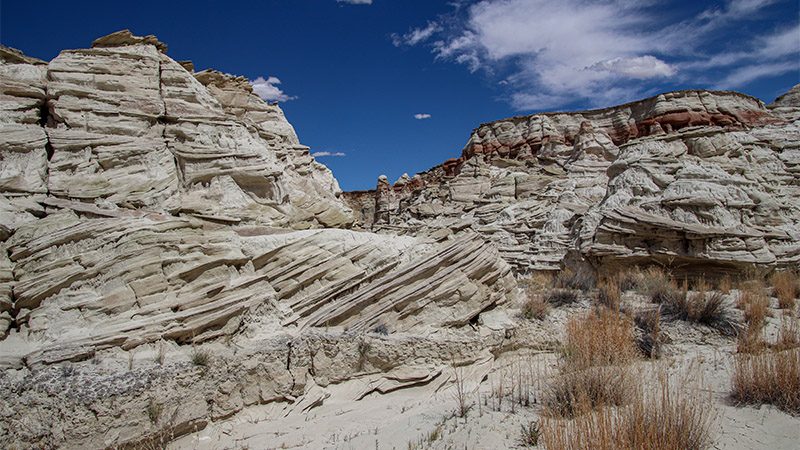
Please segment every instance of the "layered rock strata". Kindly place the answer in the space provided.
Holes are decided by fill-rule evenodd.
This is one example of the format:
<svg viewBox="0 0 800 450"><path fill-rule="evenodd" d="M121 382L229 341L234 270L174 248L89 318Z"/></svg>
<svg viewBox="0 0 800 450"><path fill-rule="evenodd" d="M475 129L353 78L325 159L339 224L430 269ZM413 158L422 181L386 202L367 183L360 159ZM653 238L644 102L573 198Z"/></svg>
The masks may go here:
<svg viewBox="0 0 800 450"><path fill-rule="evenodd" d="M378 384L383 372L395 369L407 359L438 364L477 345L484 335L503 336L498 330L464 336L469 345L450 343L447 337L429 338L444 330L474 329L483 313L514 298L515 282L510 268L493 245L476 233L412 237L350 231L355 219L330 171L311 156L278 106L260 100L247 80L209 69L194 73L191 63L172 61L159 39L123 31L96 40L91 49L65 50L48 64L4 47L0 50L0 360L0 443L4 447L99 448L137 446L160 436L166 426L174 437L240 411L243 405L277 402L302 412L319 402L320 386L370 370ZM364 348L366 335L401 335L380 352ZM156 397L161 406L169 402L170 420L148 418L147 407ZM189 361L196 352L213 353L213 376ZM157 348L170 354L150 356L144 370L134 359Z"/></svg>
<svg viewBox="0 0 800 450"><path fill-rule="evenodd" d="M552 113L518 117L485 124L474 130L461 156L411 178L405 176L393 185L381 178L375 191L349 193L345 195L363 226L376 231L416 234L452 232L470 228L498 245L504 258L519 272L559 269L570 256L582 257L600 268L612 261L627 264L660 262L689 270L700 268L732 269L754 264L763 267L795 267L800 261L800 206L795 200L798 193L798 97L790 92L768 108L756 99L735 92L680 91L612 108L574 113Z"/></svg>
<svg viewBox="0 0 800 450"><path fill-rule="evenodd" d="M158 38L122 31L96 40L90 49L66 50L49 63L0 47L0 444L5 448L148 448L230 417L252 405L271 404L280 415L304 414L328 399L327 386L358 378L353 400L438 381L447 365L491 362L498 353L526 346L550 346L552 337L535 326L516 329L516 272L558 268L579 257L599 267L658 261L679 269L796 266L799 262L800 108L796 87L769 107L740 93L694 91L672 93L606 110L516 117L476 128L461 156L424 173L390 182L383 176L374 191L343 195L330 171L312 158L279 107L260 100L246 79L172 60Z"/></svg>
<svg viewBox="0 0 800 450"><path fill-rule="evenodd" d="M246 80L208 71L194 75L162 52L166 47L152 37L141 38L124 31L96 41L92 49L67 50L47 64L26 59L4 49L3 79L3 170L0 187L6 196L2 224L8 235L23 220L37 214L36 195L93 204L102 209L136 208L178 215L192 215L205 220L224 223L256 223L279 227L304 228L324 226L347 227L352 221L351 212L339 198L340 189L329 170L315 161L301 144L277 105L269 105L255 95Z"/></svg>

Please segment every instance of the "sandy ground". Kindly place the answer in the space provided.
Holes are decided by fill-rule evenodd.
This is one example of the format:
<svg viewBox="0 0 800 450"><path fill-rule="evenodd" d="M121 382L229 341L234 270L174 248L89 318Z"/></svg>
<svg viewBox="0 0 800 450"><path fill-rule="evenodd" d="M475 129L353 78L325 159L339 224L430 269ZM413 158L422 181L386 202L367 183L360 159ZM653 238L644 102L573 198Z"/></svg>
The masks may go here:
<svg viewBox="0 0 800 450"><path fill-rule="evenodd" d="M556 351L519 349L460 368L447 366L406 368L392 373L369 375L335 385L318 386L309 378L305 395L292 403L275 403L247 408L235 416L178 439L169 445L169 449L261 449L284 448L333 449L483 449L522 448L521 426L539 418L541 392L554 372L559 356ZM712 429L715 449L800 449L800 417L794 417L769 406L754 407L733 405L729 398L730 381L735 343L704 327L675 322L665 325L665 331L672 340L661 359L654 362L644 361L636 364L645 372L657 366L665 368L677 377L690 377L691 383L676 382L676 389L700 389L699 395L708 395L713 403L715 418ZM539 326L549 329L556 338L561 333L567 317L589 307L585 301L581 306L556 310ZM469 407L466 417L459 417L459 389ZM767 335L776 333L779 313L770 319ZM514 386L524 386L522 395Z"/></svg>

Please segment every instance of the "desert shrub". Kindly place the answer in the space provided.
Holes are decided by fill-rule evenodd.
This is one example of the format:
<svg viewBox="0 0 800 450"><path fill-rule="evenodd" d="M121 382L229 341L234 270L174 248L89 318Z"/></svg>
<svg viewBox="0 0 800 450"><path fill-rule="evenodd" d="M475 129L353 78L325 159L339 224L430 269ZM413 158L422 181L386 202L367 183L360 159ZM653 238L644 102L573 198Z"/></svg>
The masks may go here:
<svg viewBox="0 0 800 450"><path fill-rule="evenodd" d="M633 361L636 357L637 353L634 340L634 331L633 324L629 318L615 311L604 309L598 309L580 317L571 319L566 326L566 338L564 346L565 362L573 369L582 369L594 366L621 364Z"/></svg>
<svg viewBox="0 0 800 450"><path fill-rule="evenodd" d="M635 323L640 332L637 336L636 341L637 346L642 354L649 358L659 358L661 355L661 346L662 342L661 329L661 319L660 308L655 308L637 312L634 317Z"/></svg>
<svg viewBox="0 0 800 450"><path fill-rule="evenodd" d="M685 283L683 289L676 289L659 296L657 303L661 304L663 316L671 320L680 320L703 324L708 326L727 336L737 336L742 327L731 312L724 295L718 292L706 292L705 288L701 285L698 292L688 293Z"/></svg>
<svg viewBox="0 0 800 450"><path fill-rule="evenodd" d="M695 394L682 394L678 389L671 389L667 381L662 380L659 388L650 391L640 387L635 390L629 405L621 408L603 408L591 413L580 415L571 420L544 416L541 427L541 441L546 450L581 450L585 449L602 450L665 450L684 449L701 450L709 448L713 443L711 431L714 419L714 411L710 398Z"/></svg>
<svg viewBox="0 0 800 450"><path fill-rule="evenodd" d="M775 272L770 278L770 281L773 287L775 295L778 299L778 306L782 309L794 309L796 305L795 299L798 294L798 275L790 271Z"/></svg>
<svg viewBox="0 0 800 450"><path fill-rule="evenodd" d="M566 289L554 289L548 293L546 298L546 302L556 307L568 305L577 302L578 296L576 292L572 290Z"/></svg>
<svg viewBox="0 0 800 450"><path fill-rule="evenodd" d="M614 278L610 278L605 280L604 280L598 284L597 301L602 305L613 310L619 310L621 306L621 292L618 279Z"/></svg>
<svg viewBox="0 0 800 450"><path fill-rule="evenodd" d="M192 351L191 359L192 363L197 366L205 367L209 365L211 361L211 356L209 352L204 350L196 349Z"/></svg>
<svg viewBox="0 0 800 450"><path fill-rule="evenodd" d="M523 304L521 310L522 316L529 320L543 320L547 315L550 309L550 304L540 295L536 294L528 297Z"/></svg>
<svg viewBox="0 0 800 450"><path fill-rule="evenodd" d="M587 269L572 270L568 268L563 270L556 275L553 280L553 285L555 288L580 290L585 292L594 288L596 281L594 275Z"/></svg>
<svg viewBox="0 0 800 450"><path fill-rule="evenodd" d="M732 398L742 404L771 404L787 412L795 414L800 413L800 349L782 351L764 352L756 355L738 354L734 364L734 372L732 378Z"/></svg>

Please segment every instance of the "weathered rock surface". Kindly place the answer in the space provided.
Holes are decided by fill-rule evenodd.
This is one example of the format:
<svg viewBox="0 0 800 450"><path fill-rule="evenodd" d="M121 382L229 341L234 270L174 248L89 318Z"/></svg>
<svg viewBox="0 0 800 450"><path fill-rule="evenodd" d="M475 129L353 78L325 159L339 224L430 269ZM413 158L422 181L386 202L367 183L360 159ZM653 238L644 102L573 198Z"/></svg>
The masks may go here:
<svg viewBox="0 0 800 450"><path fill-rule="evenodd" d="M575 113L537 114L484 124L474 131L460 157L411 178L406 177L393 185L381 178L375 191L345 194L364 227L377 231L416 234L451 232L469 228L497 244L504 258L519 272L558 269L570 255L581 256L600 267L612 262L626 264L658 261L691 270L699 267L722 269L752 265L792 267L800 263L800 219L798 159L800 128L796 87L768 108L756 99L733 92L688 91L669 93L613 108Z"/></svg>
<svg viewBox="0 0 800 450"><path fill-rule="evenodd" d="M172 60L156 36L136 36L125 30L95 40L90 49L67 50L48 63L0 46L0 446L7 448L107 448L152 447L230 417L250 406L272 404L280 416L303 415L330 399L330 384L358 384L353 401L421 385L443 383L444 366L455 363L489 365L499 353L523 347L551 345L552 335L537 326L515 327L518 302L513 271L559 268L568 258L582 258L597 265L660 261L682 267L796 266L800 260L800 143L798 87L767 107L751 97L729 92L681 91L605 110L521 117L485 124L475 130L461 156L413 178L405 175L392 184L382 176L375 191L343 194L330 171L311 156L278 106L262 102L246 79ZM357 221L370 231L353 230Z"/></svg>
<svg viewBox="0 0 800 450"><path fill-rule="evenodd" d="M368 370L380 374L412 360L417 364L440 364L455 355L478 352L482 338L503 336L502 330L485 330L454 343L436 334L443 330L475 327L482 313L514 298L515 279L495 247L475 232L418 237L385 235L349 230L355 219L330 171L311 156L278 106L260 100L247 80L209 69L195 73L191 63L178 63L165 54L166 46L153 36L138 37L125 30L96 40L90 49L66 50L48 63L0 47L0 365L0 447L91 448L134 446L157 436L165 426L178 436L235 413L248 405L281 401L302 412L325 400L323 386ZM197 347L214 348L214 376L188 362ZM168 406L170 417L155 421L145 412L153 399ZM401 337L386 344L366 344L365 336L375 331ZM142 370L134 355L153 353ZM170 354L168 364L160 353L165 348Z"/></svg>
<svg viewBox="0 0 800 450"><path fill-rule="evenodd" d="M65 51L47 65L46 84L48 110L45 129L52 149L47 183L51 196L103 204L107 208L123 207L144 208L178 214L190 214L214 221L230 223L245 222L287 227L346 226L352 221L350 211L338 198L338 186L328 170L313 160L306 147L302 146L277 105L269 105L252 93L252 87L244 80L218 73L213 78L202 72L198 78L160 51L164 48L152 39L116 34L96 41L93 49Z"/></svg>

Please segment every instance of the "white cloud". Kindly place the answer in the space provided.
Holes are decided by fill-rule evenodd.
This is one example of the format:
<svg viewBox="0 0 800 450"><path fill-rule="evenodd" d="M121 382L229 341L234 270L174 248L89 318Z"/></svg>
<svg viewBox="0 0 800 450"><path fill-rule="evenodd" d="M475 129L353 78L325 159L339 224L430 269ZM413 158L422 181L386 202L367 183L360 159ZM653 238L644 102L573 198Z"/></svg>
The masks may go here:
<svg viewBox="0 0 800 450"><path fill-rule="evenodd" d="M716 89L729 89L743 86L759 78L766 76L774 76L798 70L798 64L795 62L775 62L777 63L766 64L756 63L749 65L738 67L715 85Z"/></svg>
<svg viewBox="0 0 800 450"><path fill-rule="evenodd" d="M437 32L441 30L440 25L435 22L429 22L425 27L412 29L407 33L403 35L399 35L395 33L391 35L392 41L395 46L398 47L405 45L413 46L418 44L427 40Z"/></svg>
<svg viewBox="0 0 800 450"><path fill-rule="evenodd" d="M603 71L635 79L645 79L657 77L666 77L674 75L676 70L672 66L657 58L650 55L635 57L619 57L593 64L589 69L599 71Z"/></svg>
<svg viewBox="0 0 800 450"><path fill-rule="evenodd" d="M514 106L523 109L558 106L567 103L569 99L588 98L613 80L654 78L674 75L674 68L653 54L654 48L648 42L650 36L642 32L650 21L644 13L640 3L619 0L588 4L581 0L563 0L559 2L544 0L487 0L472 5L468 10L466 19L459 30L448 39L434 43L434 52L437 58L451 60L465 65L472 71L482 70L492 71L496 67L508 62L514 71L507 79L512 92L511 101Z"/></svg>
<svg viewBox="0 0 800 450"><path fill-rule="evenodd" d="M342 152L341 152L340 152L318 151L311 154L311 156L316 157L342 157L346 156L346 153Z"/></svg>
<svg viewBox="0 0 800 450"><path fill-rule="evenodd" d="M761 62L775 60L779 60L784 57L796 54L800 51L800 23L784 29L780 29L770 34L756 37L749 45L741 45L739 50L731 52L725 52L714 55L706 59L691 61L681 65L686 69L705 69L731 66L736 65L740 66L744 62Z"/></svg>
<svg viewBox="0 0 800 450"><path fill-rule="evenodd" d="M720 31L729 30L741 21L757 18L762 9L781 0L729 0L720 7L709 9L690 17L673 15L672 22L659 12L670 5L658 0L480 0L454 8L453 12L397 38L402 43L418 43L438 36L432 47L434 58L464 64L471 72L482 71L503 78L511 105L520 109L548 109L583 101L596 101L599 97L612 103L633 100L636 95L651 91L655 84L674 79L686 82L699 79L700 64L731 65L746 60L777 63L777 58L800 54L800 28L795 27L763 38L738 33L737 52L726 54L720 51L709 52L707 43L720 38ZM768 75L767 71L753 69L737 76L731 75L731 81L742 81L749 76ZM437 24L436 32L423 33L433 24ZM799 67L796 56L792 62Z"/></svg>
<svg viewBox="0 0 800 450"><path fill-rule="evenodd" d="M344 3L358 5L370 5L372 4L372 0L335 0L339 3Z"/></svg>
<svg viewBox="0 0 800 450"><path fill-rule="evenodd" d="M419 113L414 115L414 118L418 120L422 120L429 119L432 117L430 114L424 113Z"/></svg>
<svg viewBox="0 0 800 450"><path fill-rule="evenodd" d="M701 13L698 17L700 19L705 19L716 23L728 20L734 20L742 18L755 13L766 7L778 2L779 0L730 0L721 8L712 8Z"/></svg>
<svg viewBox="0 0 800 450"><path fill-rule="evenodd" d="M253 92L264 100L270 102L285 102L296 98L297 97L290 96L283 92L277 85L281 84L280 79L271 76L266 79L263 77L259 77L254 80L249 81L253 87Z"/></svg>

